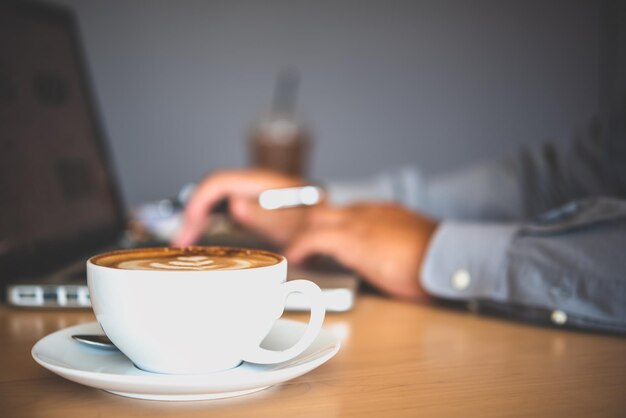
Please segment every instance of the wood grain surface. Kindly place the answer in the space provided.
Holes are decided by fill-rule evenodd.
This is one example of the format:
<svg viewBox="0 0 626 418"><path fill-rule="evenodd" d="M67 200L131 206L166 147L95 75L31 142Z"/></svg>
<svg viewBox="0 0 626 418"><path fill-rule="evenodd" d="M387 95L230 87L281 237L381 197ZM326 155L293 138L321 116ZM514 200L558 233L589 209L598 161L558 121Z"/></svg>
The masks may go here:
<svg viewBox="0 0 626 418"><path fill-rule="evenodd" d="M212 417L435 417L444 416L467 417L626 417L626 338L545 328L430 306L399 302L372 295L362 295L351 313L328 314L325 326L342 339L342 348L336 357L321 367L297 379L254 394L225 400L193 402L160 402L128 399L67 381L40 367L31 357L30 351L34 343L45 335L62 328L95 319L90 311L31 311L0 307L0 417ZM289 318L307 320L302 314L288 314Z"/></svg>

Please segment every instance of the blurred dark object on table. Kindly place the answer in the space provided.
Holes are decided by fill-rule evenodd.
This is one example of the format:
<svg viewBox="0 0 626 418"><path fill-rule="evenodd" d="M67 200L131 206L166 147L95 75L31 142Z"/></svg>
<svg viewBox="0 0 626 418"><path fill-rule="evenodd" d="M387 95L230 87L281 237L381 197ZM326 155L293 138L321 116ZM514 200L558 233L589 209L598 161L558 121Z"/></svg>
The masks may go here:
<svg viewBox="0 0 626 418"><path fill-rule="evenodd" d="M299 73L294 70L285 70L279 73L276 85L273 107L269 116L255 125L251 132L249 140L251 165L255 167L264 168L297 177L306 177L308 173L309 159L311 144L311 138L310 133L303 123L297 119L295 110L299 83Z"/></svg>

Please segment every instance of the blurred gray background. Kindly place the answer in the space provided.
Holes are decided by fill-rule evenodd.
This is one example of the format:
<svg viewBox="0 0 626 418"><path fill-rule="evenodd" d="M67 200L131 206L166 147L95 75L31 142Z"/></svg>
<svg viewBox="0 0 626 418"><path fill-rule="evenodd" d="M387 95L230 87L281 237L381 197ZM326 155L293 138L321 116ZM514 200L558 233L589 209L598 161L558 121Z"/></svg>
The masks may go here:
<svg viewBox="0 0 626 418"><path fill-rule="evenodd" d="M624 57L626 11L623 1L490 1L345 1L249 0L203 1L55 0L76 9L93 80L93 84L127 204L174 195L182 185L218 168L243 166L247 163L246 135L251 124L269 110L276 73L287 65L301 70L300 112L314 129L315 139L311 175L316 179L355 178L400 165L415 164L428 174L440 173L515 150L519 146L548 139L565 140L578 128L584 128L592 116L604 111L625 85L626 63Z"/></svg>

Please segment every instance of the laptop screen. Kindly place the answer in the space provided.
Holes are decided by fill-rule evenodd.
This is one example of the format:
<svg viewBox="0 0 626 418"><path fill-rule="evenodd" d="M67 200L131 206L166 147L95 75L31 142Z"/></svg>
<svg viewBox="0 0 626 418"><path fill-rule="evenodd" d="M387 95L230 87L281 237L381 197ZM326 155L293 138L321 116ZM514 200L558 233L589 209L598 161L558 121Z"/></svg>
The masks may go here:
<svg viewBox="0 0 626 418"><path fill-rule="evenodd" d="M46 261L53 258L57 261L71 256L71 252L83 250L100 240L109 239L123 227L123 217L114 182L87 87L86 75L83 71L74 21L70 13L58 6L28 4L0 5L0 202L0 263L16 258Z"/></svg>

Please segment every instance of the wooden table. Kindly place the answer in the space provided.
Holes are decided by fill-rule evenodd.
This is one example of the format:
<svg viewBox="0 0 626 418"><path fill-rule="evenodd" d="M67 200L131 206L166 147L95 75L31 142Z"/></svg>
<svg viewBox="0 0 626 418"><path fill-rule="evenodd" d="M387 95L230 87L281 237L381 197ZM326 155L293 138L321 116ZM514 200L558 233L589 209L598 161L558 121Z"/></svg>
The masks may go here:
<svg viewBox="0 0 626 418"><path fill-rule="evenodd" d="M626 338L580 333L544 328L435 307L405 303L365 294L349 314L328 314L325 326L341 337L344 345L335 358L315 371L284 384L251 395L223 400L181 403L135 400L121 397L64 380L36 364L30 354L31 347L37 340L51 332L71 325L95 320L90 312L15 310L0 305L0 417L159 417L163 416L276 417L376 417L415 416L496 417L510 416L531 417L626 417ZM292 314L288 317L306 320L304 316Z"/></svg>

